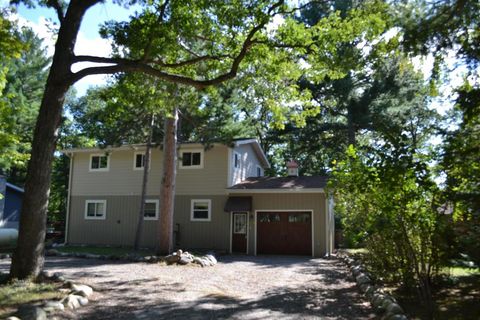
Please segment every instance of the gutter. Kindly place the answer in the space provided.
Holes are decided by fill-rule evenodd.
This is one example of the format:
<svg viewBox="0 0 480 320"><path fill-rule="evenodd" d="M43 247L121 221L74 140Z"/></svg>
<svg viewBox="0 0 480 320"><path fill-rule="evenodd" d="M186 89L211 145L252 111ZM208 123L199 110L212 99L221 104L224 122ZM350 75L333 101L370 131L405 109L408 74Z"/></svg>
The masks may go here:
<svg viewBox="0 0 480 320"><path fill-rule="evenodd" d="M70 157L69 176L68 189L67 200L66 211L65 232L65 236L64 243L62 244L66 245L68 242L68 230L69 224L70 206L71 192L71 188L73 172L73 157L74 157L73 153L66 153L66 155Z"/></svg>

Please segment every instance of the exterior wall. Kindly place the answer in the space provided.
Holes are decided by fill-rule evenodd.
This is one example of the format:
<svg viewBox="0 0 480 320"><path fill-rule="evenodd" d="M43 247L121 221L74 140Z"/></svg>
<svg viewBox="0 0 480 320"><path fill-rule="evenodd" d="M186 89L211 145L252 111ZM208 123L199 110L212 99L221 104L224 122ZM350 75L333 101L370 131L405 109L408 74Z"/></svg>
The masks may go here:
<svg viewBox="0 0 480 320"><path fill-rule="evenodd" d="M20 214L22 206L23 193L11 188L4 183L4 190L5 191L1 192L3 197L0 201L2 202L0 205L0 228L12 228L19 229Z"/></svg>
<svg viewBox="0 0 480 320"><path fill-rule="evenodd" d="M229 183L229 186L239 183L249 177L253 177L257 176L257 166L262 167L262 176L264 171L261 163L258 158L254 150L250 144L244 144L231 149L231 158L230 175L231 179ZM241 154L240 155L241 160L240 164L240 168L234 168L234 157L235 153Z"/></svg>
<svg viewBox="0 0 480 320"><path fill-rule="evenodd" d="M241 194L247 196L252 196L253 215L249 214L249 240L248 238L249 253L255 253L255 234L256 230L255 211L282 210L313 210L313 221L314 227L312 236L313 240L314 256L319 257L323 256L327 253L326 238L326 207L325 194L321 193L312 193L300 194L282 193L262 194L257 193L255 194Z"/></svg>
<svg viewBox="0 0 480 320"><path fill-rule="evenodd" d="M110 153L109 166L109 171L89 171L90 159L90 154L99 154L99 152L80 152L74 154L73 175L71 190L71 196L108 195L136 196L141 194L141 187L143 175L143 170L134 170L134 155L137 150L115 150ZM176 194L181 195L187 195L204 194L206 189L212 195L223 195L227 186L228 162L228 147L216 145L211 149L204 151L203 168L199 169L184 169L177 167ZM162 157L161 150L155 148L152 152L152 162L147 189L147 195L159 195L161 182L162 166ZM189 149L204 150L200 147L182 146L180 151Z"/></svg>
<svg viewBox="0 0 480 320"><path fill-rule="evenodd" d="M69 223L68 243L75 244L83 244L133 246L140 204L140 196L73 196L71 202L71 209ZM225 251L229 251L229 227L230 219L229 214L222 211L228 196L196 195L185 196L180 195L175 198L174 224L178 224L178 234L176 240L179 248L186 249L213 249ZM190 221L192 199L211 199L211 221L205 222ZM88 220L84 218L86 200L106 200L106 220ZM141 243L141 247L155 247L156 243L158 220L145 220ZM148 197L148 199L158 199L158 197Z"/></svg>

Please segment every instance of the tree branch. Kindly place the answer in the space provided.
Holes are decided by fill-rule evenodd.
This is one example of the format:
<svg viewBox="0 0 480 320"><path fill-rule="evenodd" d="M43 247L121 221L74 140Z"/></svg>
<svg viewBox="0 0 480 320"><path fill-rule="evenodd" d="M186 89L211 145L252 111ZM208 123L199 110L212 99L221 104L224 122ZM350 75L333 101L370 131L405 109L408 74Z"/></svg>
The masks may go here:
<svg viewBox="0 0 480 320"><path fill-rule="evenodd" d="M69 80L72 84L86 76L90 75L107 74L130 71L135 72L142 72L169 82L193 86L198 89L202 89L209 86L218 84L233 78L237 75L240 64L253 44L254 44L253 37L269 22L269 18L264 20L251 29L243 43L242 48L233 60L232 64L229 71L214 78L206 80L201 80L165 72L155 68L144 62L139 60L131 60L120 58L110 58L90 56L76 56L72 58L72 63L81 62L88 62L114 64L110 66L92 67L83 69L75 73L72 73ZM211 59L215 56L203 56L175 64L172 64L172 67L178 67L185 63L192 64L196 62L191 62L197 59L197 62L208 59ZM280 0L268 9L268 15L270 16L274 10L284 4L285 0Z"/></svg>

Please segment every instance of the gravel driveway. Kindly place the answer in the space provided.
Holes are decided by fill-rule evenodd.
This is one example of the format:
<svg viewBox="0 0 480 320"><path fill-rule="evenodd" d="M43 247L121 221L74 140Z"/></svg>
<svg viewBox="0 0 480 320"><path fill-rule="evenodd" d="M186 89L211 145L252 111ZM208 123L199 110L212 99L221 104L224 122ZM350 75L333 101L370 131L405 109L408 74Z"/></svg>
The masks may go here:
<svg viewBox="0 0 480 320"><path fill-rule="evenodd" d="M362 297L344 266L336 259L312 259L305 257L265 256L251 257L239 256L222 256L216 266L203 268L195 266L169 266L153 264L117 262L59 257L47 258L46 269L51 271L64 273L65 277L92 286L96 291L90 304L78 311L61 314L61 318L70 319L225 319L316 319L370 319L375 318L367 301ZM0 264L0 270L9 269L4 259Z"/></svg>

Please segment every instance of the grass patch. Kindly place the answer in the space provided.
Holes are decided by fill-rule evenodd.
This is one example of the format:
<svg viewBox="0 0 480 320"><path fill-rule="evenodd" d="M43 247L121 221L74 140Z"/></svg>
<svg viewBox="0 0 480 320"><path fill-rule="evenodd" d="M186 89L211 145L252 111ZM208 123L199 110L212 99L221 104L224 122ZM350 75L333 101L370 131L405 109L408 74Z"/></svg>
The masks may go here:
<svg viewBox="0 0 480 320"><path fill-rule="evenodd" d="M448 276L457 277L478 276L480 276L480 268L471 268L456 266L454 267L446 267L441 270L442 273Z"/></svg>
<svg viewBox="0 0 480 320"><path fill-rule="evenodd" d="M61 247L54 248L60 252L71 253L93 254L100 255L109 255L122 256L130 254L135 254L141 256L147 256L154 255L154 250L140 250L136 252L131 248L108 247L86 246L65 246Z"/></svg>
<svg viewBox="0 0 480 320"><path fill-rule="evenodd" d="M64 297L66 295L59 291L62 284L60 283L34 283L26 281L14 281L12 282L0 284L0 318L4 318L8 316L17 309L19 305L40 302L47 300L58 300Z"/></svg>

